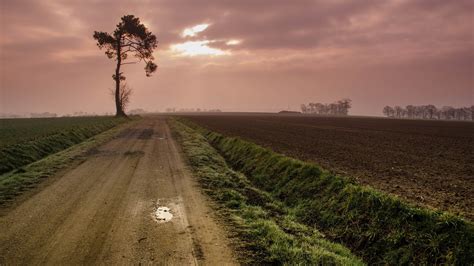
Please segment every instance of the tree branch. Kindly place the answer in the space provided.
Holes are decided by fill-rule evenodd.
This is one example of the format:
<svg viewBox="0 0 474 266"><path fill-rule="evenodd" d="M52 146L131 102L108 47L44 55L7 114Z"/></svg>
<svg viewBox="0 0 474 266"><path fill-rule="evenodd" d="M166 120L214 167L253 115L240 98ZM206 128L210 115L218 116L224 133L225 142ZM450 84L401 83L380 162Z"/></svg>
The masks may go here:
<svg viewBox="0 0 474 266"><path fill-rule="evenodd" d="M124 37L124 42L125 40L128 41L128 44L142 45L142 44L138 42L134 42L134 41L128 38Z"/></svg>
<svg viewBox="0 0 474 266"><path fill-rule="evenodd" d="M131 64L135 64L140 62L141 61L137 61L135 62L131 62L121 63L121 65Z"/></svg>

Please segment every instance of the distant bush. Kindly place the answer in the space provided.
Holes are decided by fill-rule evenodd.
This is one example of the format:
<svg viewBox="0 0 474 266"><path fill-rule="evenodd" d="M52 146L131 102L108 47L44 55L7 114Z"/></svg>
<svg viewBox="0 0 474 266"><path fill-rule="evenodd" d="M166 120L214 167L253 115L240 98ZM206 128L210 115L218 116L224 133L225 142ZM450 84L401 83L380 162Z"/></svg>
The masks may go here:
<svg viewBox="0 0 474 266"><path fill-rule="evenodd" d="M382 111L384 115L388 117L401 118L421 119L454 120L468 120L474 121L474 105L469 107L464 107L456 108L449 106L445 106L441 108L437 108L436 106L429 104L431 105L422 105L418 106L408 105L404 108L400 106L385 106Z"/></svg>
<svg viewBox="0 0 474 266"><path fill-rule="evenodd" d="M307 105L303 104L301 106L302 113L308 114L331 115L348 115L349 111L349 110L352 106L351 102L353 102L349 99L343 99L336 102L328 104L320 103L308 103Z"/></svg>

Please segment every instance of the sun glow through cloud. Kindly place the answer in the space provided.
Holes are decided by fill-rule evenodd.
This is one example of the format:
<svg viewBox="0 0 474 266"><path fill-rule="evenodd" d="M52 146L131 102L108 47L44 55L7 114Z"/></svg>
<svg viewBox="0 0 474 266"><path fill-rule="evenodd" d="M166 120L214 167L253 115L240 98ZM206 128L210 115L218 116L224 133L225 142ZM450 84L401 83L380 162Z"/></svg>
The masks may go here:
<svg viewBox="0 0 474 266"><path fill-rule="evenodd" d="M182 43L171 45L170 48L172 51L185 56L209 55L216 56L223 55L227 54L227 52L216 48L209 47L208 44L212 42L208 40L204 40L202 41L190 41Z"/></svg>
<svg viewBox="0 0 474 266"><path fill-rule="evenodd" d="M193 37L197 35L197 33L201 32L205 30L209 27L209 24L198 24L198 25L188 28L184 29L181 35L183 37Z"/></svg>
<svg viewBox="0 0 474 266"><path fill-rule="evenodd" d="M227 40L226 45L230 46L235 45L237 45L241 43L241 40L237 40L233 39L228 41Z"/></svg>

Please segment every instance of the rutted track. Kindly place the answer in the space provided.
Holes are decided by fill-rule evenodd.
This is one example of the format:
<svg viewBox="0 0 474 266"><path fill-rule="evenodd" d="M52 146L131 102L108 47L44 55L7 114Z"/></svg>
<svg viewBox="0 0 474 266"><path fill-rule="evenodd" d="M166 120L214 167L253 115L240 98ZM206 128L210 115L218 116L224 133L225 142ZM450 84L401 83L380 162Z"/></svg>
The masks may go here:
<svg viewBox="0 0 474 266"><path fill-rule="evenodd" d="M36 264L40 263L57 264L93 264L156 263L187 264L206 263L213 264L236 263L225 235L213 218L205 198L201 194L195 182L186 171L164 118L150 117L143 120L121 134L115 139L99 148L97 152L80 165L65 173L50 185L13 209L7 210L0 220L0 264ZM165 223L157 223L153 216L158 200L169 204L174 215L173 220Z"/></svg>

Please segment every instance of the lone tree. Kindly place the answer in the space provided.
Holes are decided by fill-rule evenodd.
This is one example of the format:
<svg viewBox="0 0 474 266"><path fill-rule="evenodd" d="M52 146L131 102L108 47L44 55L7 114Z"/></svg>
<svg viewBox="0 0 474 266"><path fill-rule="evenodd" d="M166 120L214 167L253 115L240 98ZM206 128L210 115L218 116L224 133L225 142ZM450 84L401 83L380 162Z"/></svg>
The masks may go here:
<svg viewBox="0 0 474 266"><path fill-rule="evenodd" d="M121 18L121 21L113 33L101 32L95 31L93 36L96 41L97 39L97 45L100 49L105 48L105 53L109 59L114 59L116 62L115 74L112 76L115 81L115 94L116 116L126 116L123 107L124 105L121 101L121 89L120 82L126 79L121 71L121 65L130 64L134 64L143 61L146 63L145 68L146 76L150 76L157 69L157 65L153 62L154 58L152 53L157 46L157 41L156 36L152 34L138 18L132 15L126 15ZM139 61L129 62L125 62L130 52Z"/></svg>

